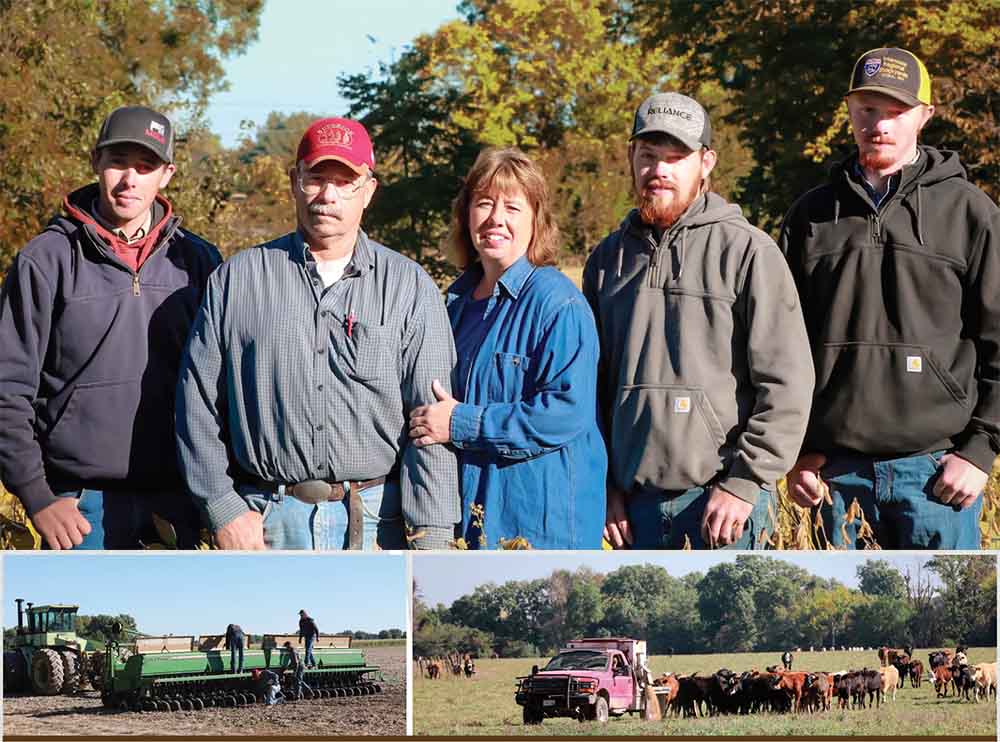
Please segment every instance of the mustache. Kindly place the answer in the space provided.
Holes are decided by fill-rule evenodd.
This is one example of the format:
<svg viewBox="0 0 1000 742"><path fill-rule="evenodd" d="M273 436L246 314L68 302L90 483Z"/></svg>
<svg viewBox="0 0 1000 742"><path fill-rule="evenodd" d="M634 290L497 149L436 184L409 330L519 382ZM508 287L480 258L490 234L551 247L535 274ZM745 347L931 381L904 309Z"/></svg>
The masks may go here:
<svg viewBox="0 0 1000 742"><path fill-rule="evenodd" d="M653 178L645 182L642 186L642 190L644 193L648 190L654 188L662 188L676 191L677 187L674 183L657 178Z"/></svg>
<svg viewBox="0 0 1000 742"><path fill-rule="evenodd" d="M337 206L329 204L312 203L307 206L309 213L327 216L332 216L338 218L342 217L341 209Z"/></svg>
<svg viewBox="0 0 1000 742"><path fill-rule="evenodd" d="M891 137L883 135L876 135L868 137L868 142L872 144L880 144L893 145L897 144L896 140Z"/></svg>

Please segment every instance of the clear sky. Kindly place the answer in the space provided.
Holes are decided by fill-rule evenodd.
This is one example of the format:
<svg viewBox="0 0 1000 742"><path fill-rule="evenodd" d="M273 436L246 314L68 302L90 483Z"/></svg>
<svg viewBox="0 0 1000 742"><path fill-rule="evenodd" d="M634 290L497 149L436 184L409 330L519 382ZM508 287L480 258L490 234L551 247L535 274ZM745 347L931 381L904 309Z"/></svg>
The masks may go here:
<svg viewBox="0 0 1000 742"><path fill-rule="evenodd" d="M431 32L444 22L458 18L456 0L274 0L267 0L261 15L258 38L243 55L224 61L224 67L230 90L213 98L207 111L212 130L221 136L224 147L232 147L240 138L240 121L246 119L263 126L269 112L276 110L285 113L305 111L319 115L344 115L348 106L338 94L337 77L341 74L365 73L376 70L379 62L392 62L417 35Z"/></svg>
<svg viewBox="0 0 1000 742"><path fill-rule="evenodd" d="M664 567L671 576L680 577L694 571L704 572L718 563L735 561L738 552L600 552L548 553L523 551L500 553L467 553L451 555L422 555L414 560L413 576L426 604L434 607L439 603L449 606L455 599L471 592L480 584L534 579L547 576L557 569L575 570L584 565L599 573L608 573L626 565L651 563ZM902 571L908 566L913 572L933 555L870 555L848 552L814 552L799 554L769 552L766 556L791 562L824 579L833 578L850 587L857 587L856 569L866 559L884 559Z"/></svg>
<svg viewBox="0 0 1000 742"><path fill-rule="evenodd" d="M384 629L405 629L408 592L405 558L401 555L266 555L207 553L182 554L152 551L139 554L109 553L91 556L82 553L3 555L4 628L17 626L15 598L23 598L36 604L61 603L78 604L83 615L127 613L135 617L140 631L151 634L222 634L229 623L237 623L251 633L295 633L300 609L306 609L324 634L353 629L374 632Z"/></svg>

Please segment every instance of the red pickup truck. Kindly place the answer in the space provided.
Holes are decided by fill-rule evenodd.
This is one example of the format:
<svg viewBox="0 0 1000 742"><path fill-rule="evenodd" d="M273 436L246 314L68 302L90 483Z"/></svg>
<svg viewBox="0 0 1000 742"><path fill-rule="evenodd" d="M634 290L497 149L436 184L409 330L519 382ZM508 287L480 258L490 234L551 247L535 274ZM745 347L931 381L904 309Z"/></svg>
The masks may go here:
<svg viewBox="0 0 1000 742"><path fill-rule="evenodd" d="M532 675L519 677L515 700L523 709L523 720L526 725L540 724L545 717L566 717L607 722L610 716L642 712L644 708L643 689L647 681L645 641L620 638L590 638L570 641L543 669L533 668Z"/></svg>

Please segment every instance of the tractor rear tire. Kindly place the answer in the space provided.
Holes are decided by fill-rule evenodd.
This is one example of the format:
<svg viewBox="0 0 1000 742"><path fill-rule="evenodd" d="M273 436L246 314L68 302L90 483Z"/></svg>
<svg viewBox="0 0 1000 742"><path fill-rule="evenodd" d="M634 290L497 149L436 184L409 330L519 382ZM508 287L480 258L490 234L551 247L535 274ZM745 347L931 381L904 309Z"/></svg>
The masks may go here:
<svg viewBox="0 0 1000 742"><path fill-rule="evenodd" d="M3 681L4 688L8 693L28 690L28 680L29 676L28 665L26 660L20 651L5 651L3 657Z"/></svg>
<svg viewBox="0 0 1000 742"><path fill-rule="evenodd" d="M36 692L42 695L57 695L62 691L64 684L64 667L62 658L59 653L51 649L39 649L33 654L31 672L33 685Z"/></svg>
<svg viewBox="0 0 1000 742"><path fill-rule="evenodd" d="M71 694L78 690L82 684L81 671L83 669L78 661L78 656L74 653L70 651L64 651L60 653L63 665L64 681L62 693L67 694Z"/></svg>

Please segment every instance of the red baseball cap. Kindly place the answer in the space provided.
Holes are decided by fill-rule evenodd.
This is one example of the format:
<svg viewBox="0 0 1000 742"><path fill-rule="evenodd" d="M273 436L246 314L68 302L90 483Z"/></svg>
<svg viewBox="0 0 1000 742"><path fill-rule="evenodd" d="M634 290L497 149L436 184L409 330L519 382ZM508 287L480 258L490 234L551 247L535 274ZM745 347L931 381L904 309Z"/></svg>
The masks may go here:
<svg viewBox="0 0 1000 742"><path fill-rule="evenodd" d="M315 122L306 130L299 144L296 159L307 168L313 167L316 163L326 160L335 160L343 163L359 174L365 174L366 168L374 172L374 155L371 140L365 128L358 122L343 118L325 118Z"/></svg>

